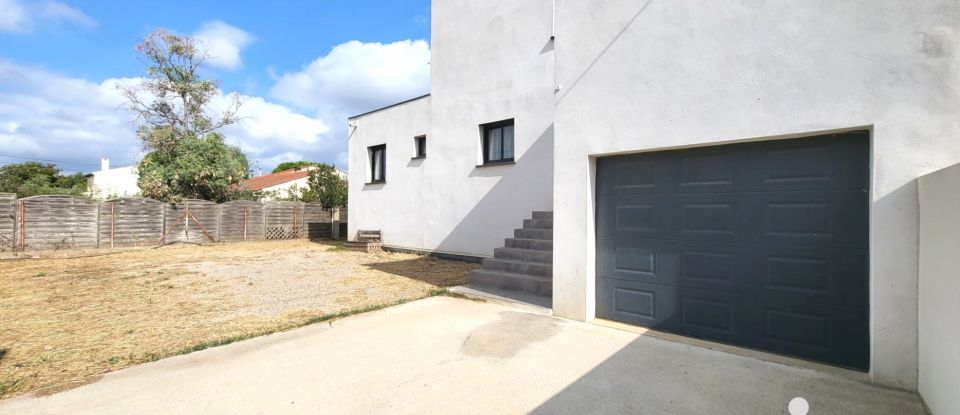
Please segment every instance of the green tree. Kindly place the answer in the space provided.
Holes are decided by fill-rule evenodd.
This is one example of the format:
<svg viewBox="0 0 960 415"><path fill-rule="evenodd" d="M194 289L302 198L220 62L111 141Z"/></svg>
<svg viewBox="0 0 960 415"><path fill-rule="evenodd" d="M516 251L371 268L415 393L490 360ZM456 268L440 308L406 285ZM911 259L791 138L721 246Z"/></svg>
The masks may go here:
<svg viewBox="0 0 960 415"><path fill-rule="evenodd" d="M20 197L26 197L38 195L57 194L83 196L87 191L87 179L81 172L70 175L62 175L61 170L52 164L33 162L26 163L12 164L0 167L0 192L15 193Z"/></svg>
<svg viewBox="0 0 960 415"><path fill-rule="evenodd" d="M176 202L184 198L195 198L220 202L248 198L237 184L248 176L248 160L238 148L226 144L222 136L214 132L200 137L188 135L181 138L174 152L154 151L146 155L139 165L139 177L138 184L143 194L159 200Z"/></svg>
<svg viewBox="0 0 960 415"><path fill-rule="evenodd" d="M280 163L277 167L272 170L272 173L276 173L281 171L308 166L314 166L319 163L301 160L299 161L294 161L284 162Z"/></svg>
<svg viewBox="0 0 960 415"><path fill-rule="evenodd" d="M308 202L320 203L326 208L339 207L346 206L348 193L347 182L338 175L335 167L331 165L319 163L316 169L310 171L310 175L308 178L307 188L301 193L301 201Z"/></svg>
<svg viewBox="0 0 960 415"><path fill-rule="evenodd" d="M219 202L230 200L243 191L237 184L248 176L248 161L239 148L226 144L222 135L216 131L239 120L236 114L241 103L237 94L232 94L232 101L223 112L215 113L211 108L211 103L219 91L219 81L203 78L200 73L208 56L197 39L172 33L162 29L153 32L136 48L145 61L147 76L139 84L121 86L121 91L127 100L127 105L141 124L137 134L148 153L140 164L138 184L144 196L173 203L184 198L201 198Z"/></svg>

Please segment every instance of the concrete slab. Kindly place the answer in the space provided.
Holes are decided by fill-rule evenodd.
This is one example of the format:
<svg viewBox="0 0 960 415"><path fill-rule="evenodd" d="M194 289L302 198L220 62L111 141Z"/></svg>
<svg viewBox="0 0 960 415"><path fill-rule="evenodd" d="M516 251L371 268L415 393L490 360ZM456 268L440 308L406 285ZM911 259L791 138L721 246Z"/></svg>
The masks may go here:
<svg viewBox="0 0 960 415"><path fill-rule="evenodd" d="M665 340L603 326L568 321L506 305L443 297L436 297L377 312L155 362L106 375L101 381L51 396L18 398L0 403L1 414L148 414L187 413L222 414L269 413L599 413L782 414L793 397L808 399L811 414L924 414L922 405L916 394L883 388L839 376Z"/></svg>

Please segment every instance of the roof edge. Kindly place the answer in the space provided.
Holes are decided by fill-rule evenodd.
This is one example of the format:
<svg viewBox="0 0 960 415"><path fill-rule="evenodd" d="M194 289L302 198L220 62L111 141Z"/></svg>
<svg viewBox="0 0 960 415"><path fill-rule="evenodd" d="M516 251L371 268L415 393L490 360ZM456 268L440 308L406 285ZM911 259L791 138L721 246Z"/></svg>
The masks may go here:
<svg viewBox="0 0 960 415"><path fill-rule="evenodd" d="M379 108L360 114L348 117L347 119L351 120L382 111L398 106L405 104L425 98L432 95L429 93L424 95L420 96L396 103Z"/></svg>

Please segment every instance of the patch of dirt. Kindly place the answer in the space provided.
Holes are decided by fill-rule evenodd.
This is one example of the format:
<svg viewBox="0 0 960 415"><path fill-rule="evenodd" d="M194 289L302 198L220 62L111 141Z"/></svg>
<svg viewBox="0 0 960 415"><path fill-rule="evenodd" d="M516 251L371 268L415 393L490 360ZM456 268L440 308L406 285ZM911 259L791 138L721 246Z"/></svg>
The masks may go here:
<svg viewBox="0 0 960 415"><path fill-rule="evenodd" d="M252 242L207 246L186 245L85 256L77 252L49 257L0 261L0 351L0 384L17 385L0 392L4 398L33 391L59 390L88 381L92 377L171 354L199 343L253 333L294 327L318 316L423 297L437 289L467 283L468 271L479 265L415 255L392 253L371 254L338 250L336 245L299 240Z"/></svg>

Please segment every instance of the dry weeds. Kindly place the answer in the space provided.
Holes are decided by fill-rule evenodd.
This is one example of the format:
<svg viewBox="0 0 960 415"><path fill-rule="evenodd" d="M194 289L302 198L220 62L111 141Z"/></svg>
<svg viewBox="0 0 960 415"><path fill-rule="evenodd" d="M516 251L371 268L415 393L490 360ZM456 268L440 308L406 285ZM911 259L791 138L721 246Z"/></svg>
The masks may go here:
<svg viewBox="0 0 960 415"><path fill-rule="evenodd" d="M31 392L47 393L85 383L106 372L171 355L298 326L352 310L363 309L428 296L439 288L465 283L474 264L397 253L369 254L337 250L335 245L298 241L272 241L210 246L171 246L155 249L118 252L108 255L41 258L0 261L0 398Z"/></svg>

